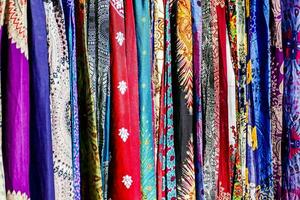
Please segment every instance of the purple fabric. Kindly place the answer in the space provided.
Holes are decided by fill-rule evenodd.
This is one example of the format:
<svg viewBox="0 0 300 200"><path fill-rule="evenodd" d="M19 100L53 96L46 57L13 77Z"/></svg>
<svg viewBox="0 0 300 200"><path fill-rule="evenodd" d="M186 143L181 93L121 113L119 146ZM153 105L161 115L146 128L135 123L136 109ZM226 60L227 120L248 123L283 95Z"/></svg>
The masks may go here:
<svg viewBox="0 0 300 200"><path fill-rule="evenodd" d="M29 68L28 61L18 48L16 46L17 45L10 40L1 47L8 50L2 53L6 54L1 58L3 62L3 72L2 76L3 80L3 85L4 93L3 91L4 102L3 100L4 113L3 117L4 121L3 127L4 133L4 161L6 185L6 189L12 192L13 191L24 193L29 197L30 194L29 189Z"/></svg>

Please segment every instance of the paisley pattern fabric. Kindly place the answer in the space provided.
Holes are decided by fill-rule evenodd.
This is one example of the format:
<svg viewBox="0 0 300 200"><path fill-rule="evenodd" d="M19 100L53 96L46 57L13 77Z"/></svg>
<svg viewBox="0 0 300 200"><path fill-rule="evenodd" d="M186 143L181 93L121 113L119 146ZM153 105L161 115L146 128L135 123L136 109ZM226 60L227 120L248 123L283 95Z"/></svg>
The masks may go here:
<svg viewBox="0 0 300 200"><path fill-rule="evenodd" d="M300 94L299 89L299 58L300 58L298 45L299 41L299 12L300 1L296 0L284 0L282 3L282 12L284 16L282 20L283 40L283 49L285 58L284 61L284 80L283 121L283 137L285 153L283 156L284 160L282 160L283 168L283 199L298 199L300 194L299 169L299 136L299 103L298 99Z"/></svg>
<svg viewBox="0 0 300 200"><path fill-rule="evenodd" d="M165 5L163 0L153 0L153 33L154 31L153 40L153 51L152 72L151 76L152 84L153 108L154 138L154 151L157 156L158 149L158 145L159 141L158 140L160 121L160 109L161 107L160 102L161 98L162 76L164 63L165 35L165 23L164 19L165 15ZM157 158L155 155L155 165L157 162Z"/></svg>
<svg viewBox="0 0 300 200"><path fill-rule="evenodd" d="M212 45L212 36L210 23L211 23L211 1L201 0L202 10L202 16L203 20L202 25L202 35L206 35L202 39L202 52L201 73L202 106L203 136L205 143L203 148L204 154L203 158L204 162L203 173L204 199L214 199L216 196L216 175L215 175L217 163L215 157L216 153L215 144L215 137L214 110L215 99L214 98L214 83L213 64Z"/></svg>
<svg viewBox="0 0 300 200"><path fill-rule="evenodd" d="M2 94L3 132L3 157L5 177L6 198L3 192L3 185L4 181L1 176L2 199L30 199L30 182L29 178L30 172L30 124L30 96L28 51L28 32L27 21L28 1L6 0L0 0L0 22L1 72L1 84L3 92Z"/></svg>
<svg viewBox="0 0 300 200"><path fill-rule="evenodd" d="M140 119L140 134L141 144L140 148L141 156L141 183L143 199L156 200L156 181L154 159L153 129L152 124L152 116L151 83L151 69L150 44L151 46L150 35L151 30L150 17L150 5L149 1L136 0L134 3L136 34L137 41L138 59L139 83L139 97L140 107L139 111Z"/></svg>
<svg viewBox="0 0 300 200"><path fill-rule="evenodd" d="M272 165L274 185L274 197L279 200L282 196L282 159L281 154L282 150L283 118L283 113L282 109L283 103L283 89L284 79L283 72L284 74L283 64L284 58L282 46L282 13L281 5L279 0L271 1L270 11L271 21L272 27L270 28L271 32L271 127L272 149Z"/></svg>
<svg viewBox="0 0 300 200"><path fill-rule="evenodd" d="M64 17L62 10L62 5L56 1L45 1L44 4L46 16L46 20L48 35L48 48L49 56L50 78L50 87L51 119L51 129L52 135L54 178L56 199L64 199L73 198L73 175L72 152L71 120L70 99L70 78L67 40L64 25L65 24Z"/></svg>
<svg viewBox="0 0 300 200"><path fill-rule="evenodd" d="M28 5L29 7L28 19L29 47L30 75L30 94L31 98L30 115L30 170L30 187L31 199L40 199L51 200L55 198L53 161L52 150L51 120L50 113L50 100L49 96L50 92L49 71L47 39L46 19L43 1L30 0Z"/></svg>

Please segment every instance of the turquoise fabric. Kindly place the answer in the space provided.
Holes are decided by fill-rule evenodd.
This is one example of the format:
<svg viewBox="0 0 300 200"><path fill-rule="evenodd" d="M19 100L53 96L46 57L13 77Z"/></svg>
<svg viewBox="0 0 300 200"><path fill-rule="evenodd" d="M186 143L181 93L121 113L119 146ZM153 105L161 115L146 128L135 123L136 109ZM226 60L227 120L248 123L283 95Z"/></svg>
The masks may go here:
<svg viewBox="0 0 300 200"><path fill-rule="evenodd" d="M152 109L151 86L151 59L150 46L151 42L150 37L151 33L150 6L150 1L134 0L135 23L136 25L137 47L138 53L139 89L140 113L140 118L141 158L141 178L143 199L156 200L156 181L154 161L154 148L153 139L152 116Z"/></svg>

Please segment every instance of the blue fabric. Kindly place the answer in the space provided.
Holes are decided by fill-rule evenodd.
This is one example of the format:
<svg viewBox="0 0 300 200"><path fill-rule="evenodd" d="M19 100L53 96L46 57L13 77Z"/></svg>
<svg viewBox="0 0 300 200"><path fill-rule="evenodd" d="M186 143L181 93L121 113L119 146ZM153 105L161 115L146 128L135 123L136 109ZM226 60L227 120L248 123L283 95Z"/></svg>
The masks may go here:
<svg viewBox="0 0 300 200"><path fill-rule="evenodd" d="M152 117L152 108L151 85L151 57L150 46L151 42L150 38L151 34L150 1L138 0L134 0L135 23L136 25L137 47L138 53L138 70L139 82L140 122L141 156L141 185L143 197L146 199L156 199L156 180L154 164L154 147L153 140ZM150 165L154 166L151 168L147 167ZM151 192L147 188L152 188Z"/></svg>
<svg viewBox="0 0 300 200"><path fill-rule="evenodd" d="M250 65L248 62L248 76L247 81L249 85L248 89L249 115L249 125L251 125L251 133L247 133L247 166L249 174L249 182L260 188L259 193L267 198L273 198L272 162L271 147L270 116L270 46L270 27L269 23L270 13L270 6L268 0L252 0L250 3L250 22L248 25L248 32L250 47Z"/></svg>
<svg viewBox="0 0 300 200"><path fill-rule="evenodd" d="M31 199L53 200L55 198L54 189L53 161L52 152L52 139L51 130L50 107L49 68L48 61L47 38L45 13L43 3L41 0L29 0L28 9L28 24L29 46L30 76L30 131L30 187Z"/></svg>
<svg viewBox="0 0 300 200"><path fill-rule="evenodd" d="M72 157L73 163L74 197L75 200L79 200L81 196L80 195L80 165L79 150L80 152L79 145L79 128L78 109L78 105L77 82L77 78L76 55L76 46L75 23L75 15L74 0L62 0L62 2L65 18L66 32L68 45L69 55L70 78L71 94L71 123L72 145Z"/></svg>

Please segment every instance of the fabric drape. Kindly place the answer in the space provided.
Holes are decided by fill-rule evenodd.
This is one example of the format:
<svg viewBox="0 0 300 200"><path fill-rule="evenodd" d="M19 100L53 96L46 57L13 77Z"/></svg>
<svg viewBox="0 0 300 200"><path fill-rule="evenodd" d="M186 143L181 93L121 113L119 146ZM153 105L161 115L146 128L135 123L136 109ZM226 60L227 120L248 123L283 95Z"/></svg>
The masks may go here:
<svg viewBox="0 0 300 200"><path fill-rule="evenodd" d="M152 115L151 82L151 44L150 35L151 31L150 16L150 1L145 1L135 0L134 3L135 18L136 32L138 63L139 83L139 98L140 106L139 104L140 127L140 135L141 169L141 180L142 194L144 199L156 199L156 181L154 159L154 149L153 136Z"/></svg>
<svg viewBox="0 0 300 200"><path fill-rule="evenodd" d="M6 197L8 199L16 199L21 198L26 199L30 199L29 177L30 165L29 167L30 151L29 149L30 129L29 121L30 117L30 96L29 91L30 89L28 53L28 40L27 17L28 1L1 1L1 11L5 11L0 15L4 15L4 25L2 17L1 24L1 49L5 49L5 51L1 50L1 67L3 98L2 104L3 108L3 152L5 177ZM17 23L13 23L15 19Z"/></svg>
<svg viewBox="0 0 300 200"><path fill-rule="evenodd" d="M74 199L80 199L80 168L79 145L79 129L78 108L78 104L77 81L77 77L76 54L76 43L75 20L75 8L74 1L68 1L64 0L62 1L65 18L66 33L68 45L68 51L70 71L70 85L71 95L70 99L71 103L70 102L71 110L71 124L72 146L72 161L73 167L74 195Z"/></svg>
<svg viewBox="0 0 300 200"><path fill-rule="evenodd" d="M50 90L48 54L46 21L44 6L42 1L30 0L28 3L29 8L28 19L29 46L30 80L30 146L30 187L31 199L40 199L51 200L55 198L54 181L54 177L52 149L51 119L50 112Z"/></svg>
<svg viewBox="0 0 300 200"><path fill-rule="evenodd" d="M139 121L139 104L134 102L139 102L138 95L138 80L137 53L135 35L135 29L133 7L132 2L128 1L125 2L117 0L110 2L110 30L111 52L111 87L112 91L111 102L111 115L111 156L109 180L108 198L117 199L121 197L125 199L130 199L132 198L141 199L142 195L140 185L140 144Z"/></svg>

